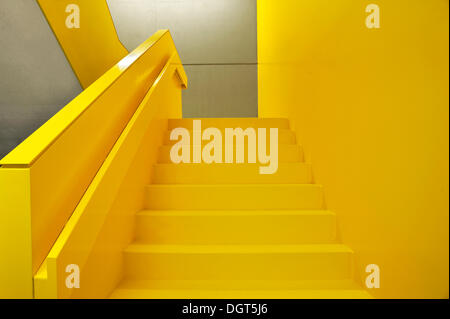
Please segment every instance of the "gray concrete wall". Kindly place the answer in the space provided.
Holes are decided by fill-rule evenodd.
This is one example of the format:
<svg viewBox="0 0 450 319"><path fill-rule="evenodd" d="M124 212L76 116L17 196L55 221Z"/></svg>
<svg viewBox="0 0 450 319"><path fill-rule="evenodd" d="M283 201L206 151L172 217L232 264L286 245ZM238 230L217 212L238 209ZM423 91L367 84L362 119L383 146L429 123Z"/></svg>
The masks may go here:
<svg viewBox="0 0 450 319"><path fill-rule="evenodd" d="M189 80L189 89L183 92L183 116L188 117L253 117L257 115L257 21L256 0L107 0L120 39L130 52L159 29L169 29L172 35L186 69Z"/></svg>
<svg viewBox="0 0 450 319"><path fill-rule="evenodd" d="M5 155L44 123L53 115L81 92L81 87L37 4L34 0L0 0L0 158Z"/></svg>
<svg viewBox="0 0 450 319"><path fill-rule="evenodd" d="M183 94L183 112L185 117L246 117L257 116L257 71L256 0L107 0L121 40L131 51L158 29L170 29L188 73L190 86ZM4 156L82 91L81 87L35 0L0 0L0 158Z"/></svg>

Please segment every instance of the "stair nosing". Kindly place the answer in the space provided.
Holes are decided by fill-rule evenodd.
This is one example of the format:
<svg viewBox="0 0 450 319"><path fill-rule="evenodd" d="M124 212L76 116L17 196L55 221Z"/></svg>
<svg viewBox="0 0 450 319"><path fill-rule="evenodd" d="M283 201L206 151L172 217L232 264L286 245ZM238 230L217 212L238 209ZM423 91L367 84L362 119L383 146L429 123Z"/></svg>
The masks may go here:
<svg viewBox="0 0 450 319"><path fill-rule="evenodd" d="M336 213L329 210L324 209L318 210L287 210L185 210L187 211L179 210L152 210L148 209L140 211L135 215L138 217L144 217L185 216L336 216Z"/></svg>
<svg viewBox="0 0 450 319"><path fill-rule="evenodd" d="M204 163L178 163L180 164L172 163L155 163L154 165L155 167L160 166L177 166L181 167L185 166L198 167L202 166L209 167L215 167L219 166L226 167L224 166L232 167L241 166L239 167L250 166L261 166L261 164L259 163L210 163L212 164ZM278 163L278 166L311 166L313 165L309 162L280 162L282 163Z"/></svg>
<svg viewBox="0 0 450 319"><path fill-rule="evenodd" d="M296 184L275 183L273 184L256 184L252 183L248 184L233 184L228 183L224 184L150 184L145 186L148 188L174 188L193 187L203 188L205 187L212 188L231 187L236 188L255 187L262 188L285 187L294 187L317 188L323 188L323 184L294 183Z"/></svg>
<svg viewBox="0 0 450 319"><path fill-rule="evenodd" d="M198 245L162 245L156 244L156 245L141 243L132 243L123 251L127 254L316 254L323 253L327 254L332 253L339 253L354 254L353 250L347 246L339 243L335 244L316 244L276 245Z"/></svg>

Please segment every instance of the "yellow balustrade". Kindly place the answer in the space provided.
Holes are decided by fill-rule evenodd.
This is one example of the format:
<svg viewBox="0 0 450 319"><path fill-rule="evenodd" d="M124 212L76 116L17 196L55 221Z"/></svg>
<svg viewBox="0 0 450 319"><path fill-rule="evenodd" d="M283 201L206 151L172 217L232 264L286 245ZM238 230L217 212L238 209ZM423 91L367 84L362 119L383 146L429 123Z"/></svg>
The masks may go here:
<svg viewBox="0 0 450 319"><path fill-rule="evenodd" d="M181 88L187 87L187 79L169 31L160 30L107 72L4 158L0 162L0 216L2 222L0 226L1 246L4 262L0 266L0 297L33 297L32 279L40 267L36 287L45 286L44 292L37 291L37 296L68 296L66 292L55 289L61 282L53 271L61 271L57 262L67 257L64 245L53 246L60 235L68 234L64 228L79 225L71 217L77 207L75 218L84 221L84 209L93 209L90 214L97 222L85 229L82 237L87 236L85 240L74 244L77 249L91 249L97 235L101 237L101 226L109 223L107 218L104 224L95 218L104 218L106 212L99 213L100 207L95 200L86 202L86 196L98 199L91 186L95 177L103 171L106 158L122 139L124 134L131 136L134 150L139 143L143 128L139 127L139 134L128 132L130 123L142 123L135 117L139 114L149 120L157 114L161 117L181 117ZM146 131L148 141L141 147L149 160L152 155L151 149L158 147L157 130L165 122L157 122L153 129ZM60 249L61 255L53 255L44 263L52 247ZM140 171L137 175L121 175L123 179L141 178L146 175ZM90 261L83 255L79 262L81 267ZM69 249L73 241L69 235L67 242ZM127 205L117 199L116 205ZM132 159L141 164L139 156ZM46 274L49 280L40 281ZM122 166L123 174L127 172L126 167ZM126 153L131 151L125 143ZM148 104L146 112L141 109ZM144 165L151 166L151 160ZM129 205L139 202L134 200ZM73 232L76 239L78 232ZM76 263L69 258L68 262ZM92 251L82 251L87 254Z"/></svg>
<svg viewBox="0 0 450 319"><path fill-rule="evenodd" d="M128 54L127 50L119 40L115 28L106 0L37 0L45 16L83 88L86 88Z"/></svg>

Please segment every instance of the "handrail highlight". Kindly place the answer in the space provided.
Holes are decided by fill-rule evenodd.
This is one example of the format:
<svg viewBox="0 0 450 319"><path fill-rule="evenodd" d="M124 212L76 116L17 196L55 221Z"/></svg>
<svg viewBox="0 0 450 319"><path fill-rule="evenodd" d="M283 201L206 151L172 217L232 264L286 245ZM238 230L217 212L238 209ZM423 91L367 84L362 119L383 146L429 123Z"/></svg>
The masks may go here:
<svg viewBox="0 0 450 319"><path fill-rule="evenodd" d="M69 127L113 84L124 75L128 68L161 39L169 30L161 30L156 33L113 67L93 84L62 109L12 151L0 160L0 165L6 167L16 166L21 167L28 167L33 164L46 149ZM177 72L180 78L183 88L187 88L187 77L184 69L178 57L173 59L177 66Z"/></svg>

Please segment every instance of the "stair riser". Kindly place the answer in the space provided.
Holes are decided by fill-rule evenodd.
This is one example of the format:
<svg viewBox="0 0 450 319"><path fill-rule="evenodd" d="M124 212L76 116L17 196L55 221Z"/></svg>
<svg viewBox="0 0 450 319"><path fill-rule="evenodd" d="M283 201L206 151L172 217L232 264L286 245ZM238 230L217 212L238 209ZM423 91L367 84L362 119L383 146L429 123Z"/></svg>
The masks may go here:
<svg viewBox="0 0 450 319"><path fill-rule="evenodd" d="M304 156L302 147L295 145L279 145L278 156L278 163L295 163L304 161ZM172 146L162 146L159 150L158 163L172 163L170 156ZM248 149L246 146L244 149L244 163L248 163ZM190 162L193 163L193 148L191 144L190 151ZM223 145L222 159L223 163L225 160L225 150ZM236 163L236 152L234 147L233 153L234 157L233 163ZM258 149L255 155L258 163ZM264 166L268 164L266 164L260 164Z"/></svg>
<svg viewBox="0 0 450 319"><path fill-rule="evenodd" d="M213 127L221 129L224 128L237 128L239 127L243 129L250 128L270 128L289 129L289 121L286 119L268 119L246 118L245 119L239 118L202 118L201 121L201 127L203 130L210 127ZM168 123L168 129L171 130L177 128L186 128L189 130L193 129L193 119L170 119Z"/></svg>
<svg viewBox="0 0 450 319"><path fill-rule="evenodd" d="M282 129L281 128L278 132L278 142L280 145L283 144L289 144L291 145L296 144L296 137L294 132L290 130ZM171 131L166 131L164 138L164 144L167 145L173 145L179 141L174 141L170 140L170 137ZM267 145L270 145L270 140L268 137L269 132L266 132L267 136L266 141L267 139ZM191 138L190 143L193 144L192 138L193 136L193 131L190 131L190 136ZM223 129L221 130L222 136L225 136L225 130ZM204 145L210 141L203 141ZM256 133L258 133L257 130Z"/></svg>
<svg viewBox="0 0 450 319"><path fill-rule="evenodd" d="M169 186L161 185L152 185L147 187L146 208L154 210L203 210L207 209L218 210L231 210L246 209L253 210L260 209L264 210L277 209L295 210L302 209L318 210L323 208L323 190L321 186L315 185L241 185L206 185L202 186L192 185Z"/></svg>
<svg viewBox="0 0 450 319"><path fill-rule="evenodd" d="M284 215L238 216L213 216L209 215L191 216L152 216L144 215L138 216L136 233L139 243L160 244L185 244L189 245L202 244L224 245L229 244L300 244L331 243L335 241L336 231L336 223L335 216L331 214L324 214L312 215Z"/></svg>
<svg viewBox="0 0 450 319"><path fill-rule="evenodd" d="M280 163L276 174L259 174L259 164L239 164L235 165L231 164L191 164L187 165L179 164L155 165L154 174L153 183L156 184L309 184L313 182L311 165L303 163L293 164Z"/></svg>
<svg viewBox="0 0 450 319"><path fill-rule="evenodd" d="M186 253L182 254L170 253L138 253L126 252L125 257L125 275L127 279L170 280L256 280L260 279L269 280L315 280L344 279L351 278L352 268L352 253L346 253L274 253L250 254L200 254Z"/></svg>

